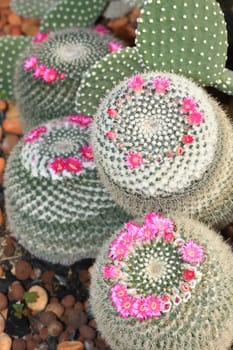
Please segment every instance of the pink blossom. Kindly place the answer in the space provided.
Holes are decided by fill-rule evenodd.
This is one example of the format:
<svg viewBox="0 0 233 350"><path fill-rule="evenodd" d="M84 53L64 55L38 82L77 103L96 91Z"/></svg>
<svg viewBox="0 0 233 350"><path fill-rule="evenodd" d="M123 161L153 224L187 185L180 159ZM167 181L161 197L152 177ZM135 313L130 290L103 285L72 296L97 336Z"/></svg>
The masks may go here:
<svg viewBox="0 0 233 350"><path fill-rule="evenodd" d="M56 174L59 173L63 172L64 168L65 170L65 165L64 160L60 157L53 160L53 161L49 163L49 166Z"/></svg>
<svg viewBox="0 0 233 350"><path fill-rule="evenodd" d="M49 30L48 32L39 32L37 33L32 41L32 42L38 44L36 43L40 43L44 41L48 38L49 34Z"/></svg>
<svg viewBox="0 0 233 350"><path fill-rule="evenodd" d="M153 225L155 230L156 230L156 233L160 235L164 235L165 232L172 232L174 229L174 222L168 218L166 218L155 212L151 212L151 213L146 214L145 220L145 224Z"/></svg>
<svg viewBox="0 0 233 350"><path fill-rule="evenodd" d="M153 225L144 225L141 230L141 236L142 240L150 240L154 239L157 234L157 230L155 229Z"/></svg>
<svg viewBox="0 0 233 350"><path fill-rule="evenodd" d="M108 43L108 49L110 53L119 51L119 50L123 48L123 45L119 43L112 41Z"/></svg>
<svg viewBox="0 0 233 350"><path fill-rule="evenodd" d="M133 310L135 302L134 298L128 295L121 299L117 300L114 304L114 305L116 309L119 313L121 318L127 318L132 315Z"/></svg>
<svg viewBox="0 0 233 350"><path fill-rule="evenodd" d="M147 299L143 297L140 298L136 297L133 299L135 300L133 306L132 315L135 317L139 320L145 320L147 317L148 319L147 314L146 308L147 306Z"/></svg>
<svg viewBox="0 0 233 350"><path fill-rule="evenodd" d="M130 222L125 223L124 228L127 229L128 233L132 236L134 240L138 239L140 236L140 234L141 226L137 224L137 223L133 221L128 221Z"/></svg>
<svg viewBox="0 0 233 350"><path fill-rule="evenodd" d="M67 157L64 164L66 170L73 173L77 173L81 172L83 168L82 163L82 162L79 158L75 157Z"/></svg>
<svg viewBox="0 0 233 350"><path fill-rule="evenodd" d="M104 279L115 279L119 277L120 276L120 272L114 265L110 264L105 266L102 269L102 274L103 272L102 277Z"/></svg>
<svg viewBox="0 0 233 350"><path fill-rule="evenodd" d="M36 78L42 78L44 74L46 69L47 69L45 65L39 65L35 70L33 76Z"/></svg>
<svg viewBox="0 0 233 350"><path fill-rule="evenodd" d="M169 89L170 85L170 81L168 77L163 77L159 76L155 78L152 83L153 83L153 86L156 91L156 92L160 93L164 93L165 92Z"/></svg>
<svg viewBox="0 0 233 350"><path fill-rule="evenodd" d="M64 73L60 73L59 75L59 79L62 80L64 80L66 77Z"/></svg>
<svg viewBox="0 0 233 350"><path fill-rule="evenodd" d="M112 258L114 262L116 260L120 260L123 258L127 256L130 248L129 245L126 244L122 241L115 239L117 240L114 240L109 248L109 251L108 256Z"/></svg>
<svg viewBox="0 0 233 350"><path fill-rule="evenodd" d="M111 301L115 303L120 299L122 299L126 297L128 295L127 290L125 285L121 283L117 283L113 285L111 289L110 296Z"/></svg>
<svg viewBox="0 0 233 350"><path fill-rule="evenodd" d="M180 304L182 300L180 296L179 295L175 295L173 299L173 301L176 306Z"/></svg>
<svg viewBox="0 0 233 350"><path fill-rule="evenodd" d="M127 86L133 89L133 91L138 92L140 92L141 91L144 84L144 81L140 74L138 74L136 75L131 77L128 81Z"/></svg>
<svg viewBox="0 0 233 350"><path fill-rule="evenodd" d="M174 238L175 237L173 233L171 232L165 232L164 235L164 240L168 242L171 242Z"/></svg>
<svg viewBox="0 0 233 350"><path fill-rule="evenodd" d="M95 27L94 27L96 32L100 34L106 34L110 33L110 30L105 27L101 25L95 25Z"/></svg>
<svg viewBox="0 0 233 350"><path fill-rule="evenodd" d="M187 97L183 99L181 108L183 113L193 112L196 109L197 103L195 100L190 97Z"/></svg>
<svg viewBox="0 0 233 350"><path fill-rule="evenodd" d="M53 82L57 80L59 76L58 71L54 68L47 68L44 73L43 76L43 80L48 83L49 83Z"/></svg>
<svg viewBox="0 0 233 350"><path fill-rule="evenodd" d="M88 127L93 121L94 120L90 117L83 115L70 115L66 117L67 120L73 123L77 124L82 127Z"/></svg>
<svg viewBox="0 0 233 350"><path fill-rule="evenodd" d="M34 141L38 139L42 134L46 133L47 129L45 126L41 126L32 130L27 134L24 136L24 140L25 142L29 142L29 143Z"/></svg>
<svg viewBox="0 0 233 350"><path fill-rule="evenodd" d="M202 262L204 257L204 251L202 246L196 243L192 240L188 240L183 246L179 248L179 252L183 255L181 256L183 260L188 262L192 264L197 264Z"/></svg>
<svg viewBox="0 0 233 350"><path fill-rule="evenodd" d="M82 157L89 161L93 160L93 153L92 146L90 145L86 146L84 145L80 147L80 149Z"/></svg>
<svg viewBox="0 0 233 350"><path fill-rule="evenodd" d="M163 294L162 299L164 302L168 302L170 299L170 295L168 293L164 293L166 294Z"/></svg>
<svg viewBox="0 0 233 350"><path fill-rule="evenodd" d="M31 56L27 58L24 63L24 70L32 70L36 69L36 68L38 64L38 60L36 56Z"/></svg>
<svg viewBox="0 0 233 350"><path fill-rule="evenodd" d="M170 302L166 302L164 303L164 307L163 311L164 313L169 312L170 312L172 305L173 304L169 301Z"/></svg>
<svg viewBox="0 0 233 350"><path fill-rule="evenodd" d="M180 287L181 291L185 293L189 291L190 289L189 284L185 282L181 282L180 285Z"/></svg>
<svg viewBox="0 0 233 350"><path fill-rule="evenodd" d="M118 114L117 110L110 108L108 108L107 112L109 116L114 118L118 116Z"/></svg>
<svg viewBox="0 0 233 350"><path fill-rule="evenodd" d="M145 309L147 317L152 318L161 316L161 311L165 310L164 309L164 302L160 295L157 296L151 295L146 297L146 304Z"/></svg>
<svg viewBox="0 0 233 350"><path fill-rule="evenodd" d="M204 114L201 112L197 110L192 111L188 116L187 115L188 121L189 123L193 125L198 125L202 123L204 118Z"/></svg>
<svg viewBox="0 0 233 350"><path fill-rule="evenodd" d="M126 159L127 166L131 169L134 169L139 167L143 162L143 158L141 154L131 151L127 154Z"/></svg>
<svg viewBox="0 0 233 350"><path fill-rule="evenodd" d="M184 151L185 150L181 147L178 147L176 151L176 154L179 156L183 155Z"/></svg>
<svg viewBox="0 0 233 350"><path fill-rule="evenodd" d="M169 151L168 150L167 155L169 158L173 158L175 154L174 153L173 151Z"/></svg>
<svg viewBox="0 0 233 350"><path fill-rule="evenodd" d="M111 140L116 138L116 133L113 131L109 131L107 132L106 132L105 136Z"/></svg>
<svg viewBox="0 0 233 350"><path fill-rule="evenodd" d="M194 279L195 277L195 271L190 269L185 269L183 272L183 277L186 281L190 281Z"/></svg>
<svg viewBox="0 0 233 350"><path fill-rule="evenodd" d="M184 144L188 144L193 143L194 139L195 138L191 135L185 135L182 137L182 141Z"/></svg>

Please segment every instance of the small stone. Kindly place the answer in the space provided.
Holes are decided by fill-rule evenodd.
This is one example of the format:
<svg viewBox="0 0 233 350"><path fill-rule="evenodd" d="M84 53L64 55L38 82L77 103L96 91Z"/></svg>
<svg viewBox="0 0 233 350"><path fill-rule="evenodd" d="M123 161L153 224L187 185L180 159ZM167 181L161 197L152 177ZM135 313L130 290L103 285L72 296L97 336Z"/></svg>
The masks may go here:
<svg viewBox="0 0 233 350"><path fill-rule="evenodd" d="M88 339L84 341L85 350L93 350L94 349L94 345L93 341L92 341Z"/></svg>
<svg viewBox="0 0 233 350"><path fill-rule="evenodd" d="M41 287L38 285L34 285L28 290L29 294L31 292L36 292L37 296L37 298L34 302L30 303L27 303L28 308L35 312L33 313L35 314L45 309L48 302L48 295L45 289Z"/></svg>
<svg viewBox="0 0 233 350"><path fill-rule="evenodd" d="M19 281L15 281L10 285L9 290L8 297L10 301L22 301L23 299L25 290L22 285Z"/></svg>
<svg viewBox="0 0 233 350"><path fill-rule="evenodd" d="M53 280L53 278L55 274L55 272L53 271L46 271L44 272L43 272L41 277L43 282L46 284L51 284Z"/></svg>
<svg viewBox="0 0 233 350"><path fill-rule="evenodd" d="M11 349L12 341L9 335L5 333L1 333L0 336L0 349L3 350L9 350Z"/></svg>
<svg viewBox="0 0 233 350"><path fill-rule="evenodd" d="M54 303L49 303L47 306L45 311L51 311L56 314L56 315L59 319L63 314L64 312L64 308L60 303L56 302L52 302Z"/></svg>
<svg viewBox="0 0 233 350"><path fill-rule="evenodd" d="M11 244L9 244L4 247L4 251L3 251L5 256L8 257L10 257L14 255L15 250L15 246Z"/></svg>
<svg viewBox="0 0 233 350"><path fill-rule="evenodd" d="M82 342L78 341L64 341L66 342L62 342L58 344L57 350L84 350L84 344Z"/></svg>
<svg viewBox="0 0 233 350"><path fill-rule="evenodd" d="M75 301L76 301L74 296L72 295L68 295L66 296L61 300L61 304L66 308L69 307L73 307L75 305Z"/></svg>
<svg viewBox="0 0 233 350"><path fill-rule="evenodd" d="M16 277L20 280L25 280L29 278L32 272L32 266L26 261L22 260L17 262L16 261L15 267L15 271Z"/></svg>
<svg viewBox="0 0 233 350"><path fill-rule="evenodd" d="M40 320L44 326L48 326L52 321L56 320L56 314L54 312L50 311L44 311L42 312L41 312L39 316Z"/></svg>
<svg viewBox="0 0 233 350"><path fill-rule="evenodd" d="M56 320L54 320L49 324L48 329L48 334L53 337L57 337L61 334L63 330L63 326L62 323Z"/></svg>
<svg viewBox="0 0 233 350"><path fill-rule="evenodd" d="M14 339L13 342L12 346L12 350L26 350L26 342L22 339Z"/></svg>
<svg viewBox="0 0 233 350"><path fill-rule="evenodd" d="M8 304L8 300L5 294L1 292L0 293L0 311L1 311L7 308Z"/></svg>
<svg viewBox="0 0 233 350"><path fill-rule="evenodd" d="M42 273L41 269L37 268L34 268L32 271L31 275L30 276L31 279L36 280L40 279Z"/></svg>
<svg viewBox="0 0 233 350"><path fill-rule="evenodd" d="M76 302L74 306L75 309L79 311L84 311L84 307L83 303L79 302Z"/></svg>
<svg viewBox="0 0 233 350"><path fill-rule="evenodd" d="M21 126L21 124L18 114L17 116L10 118L6 118L3 122L2 127L3 125L3 130L8 133L17 135L21 135L23 134Z"/></svg>
<svg viewBox="0 0 233 350"><path fill-rule="evenodd" d="M39 336L40 336L42 340L46 340L48 336L48 328L47 327L43 327L39 332Z"/></svg>
<svg viewBox="0 0 233 350"><path fill-rule="evenodd" d="M75 329L77 329L82 325L86 324L88 319L86 314L83 312L77 311L79 310L71 309L68 315L68 324L74 328Z"/></svg>
<svg viewBox="0 0 233 350"><path fill-rule="evenodd" d="M27 341L26 349L29 350L35 350L35 349L37 346L39 342L38 341L38 340L32 338L32 339Z"/></svg>
<svg viewBox="0 0 233 350"><path fill-rule="evenodd" d="M9 155L11 151L18 141L19 140L18 136L10 134L9 134L5 136L2 143L0 147L1 149L4 153L4 154Z"/></svg>
<svg viewBox="0 0 233 350"><path fill-rule="evenodd" d="M89 321L88 325L93 328L96 329L97 329L97 323L95 319L93 319Z"/></svg>
<svg viewBox="0 0 233 350"><path fill-rule="evenodd" d="M79 271L79 279L81 283L85 284L90 281L90 275L87 270L83 270Z"/></svg>
<svg viewBox="0 0 233 350"><path fill-rule="evenodd" d="M0 334L4 332L5 328L5 320L2 314L0 312Z"/></svg>
<svg viewBox="0 0 233 350"><path fill-rule="evenodd" d="M5 111L6 111L7 107L7 102L4 100L0 100L0 110Z"/></svg>
<svg viewBox="0 0 233 350"><path fill-rule="evenodd" d="M83 338L93 340L96 338L96 331L92 328L87 325L81 325L79 328L80 334Z"/></svg>

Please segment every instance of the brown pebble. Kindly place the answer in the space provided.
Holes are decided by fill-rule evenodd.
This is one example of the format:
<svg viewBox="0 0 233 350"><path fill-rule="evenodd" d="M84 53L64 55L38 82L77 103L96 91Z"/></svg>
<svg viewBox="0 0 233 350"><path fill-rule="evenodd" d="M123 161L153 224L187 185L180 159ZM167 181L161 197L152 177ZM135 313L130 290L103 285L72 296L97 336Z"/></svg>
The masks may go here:
<svg viewBox="0 0 233 350"><path fill-rule="evenodd" d="M7 334L5 333L1 333L0 336L0 349L3 350L9 350L11 349L12 341L11 337Z"/></svg>
<svg viewBox="0 0 233 350"><path fill-rule="evenodd" d="M10 0L1 0L0 3L0 8L6 8L10 6Z"/></svg>
<svg viewBox="0 0 233 350"><path fill-rule="evenodd" d="M84 350L84 344L82 342L78 341L64 341L66 342L62 342L58 344L57 350Z"/></svg>
<svg viewBox="0 0 233 350"><path fill-rule="evenodd" d="M95 319L93 319L89 321L88 325L93 328L96 329L97 329L97 323Z"/></svg>
<svg viewBox="0 0 233 350"><path fill-rule="evenodd" d="M8 300L5 294L1 292L0 293L0 311L1 311L7 308L8 304Z"/></svg>
<svg viewBox="0 0 233 350"><path fill-rule="evenodd" d="M20 25L11 25L9 29L9 34L13 36L17 36L22 34L22 30Z"/></svg>
<svg viewBox="0 0 233 350"><path fill-rule="evenodd" d="M7 118L4 120L2 125L5 132L18 135L22 135L23 132L22 131L21 124L19 116L14 116L16 117Z"/></svg>
<svg viewBox="0 0 233 350"><path fill-rule="evenodd" d="M12 346L12 350L26 350L26 342L22 339L14 339L13 342Z"/></svg>
<svg viewBox="0 0 233 350"><path fill-rule="evenodd" d="M84 311L84 307L83 303L79 302L76 302L74 306L75 309L80 311Z"/></svg>
<svg viewBox="0 0 233 350"><path fill-rule="evenodd" d="M39 332L39 335L42 340L46 340L48 336L48 328L47 327L43 327Z"/></svg>
<svg viewBox="0 0 233 350"><path fill-rule="evenodd" d="M38 285L34 285L28 290L29 294L31 292L36 292L37 296L37 298L34 302L30 303L27 303L28 308L32 310L34 313L35 314L39 312L44 310L48 302L48 295L45 289Z"/></svg>
<svg viewBox="0 0 233 350"><path fill-rule="evenodd" d="M19 281L15 281L10 285L9 290L8 297L10 301L16 300L17 301L22 301L24 297L24 294L25 290L21 283Z"/></svg>
<svg viewBox="0 0 233 350"><path fill-rule="evenodd" d="M56 320L56 314L54 312L50 311L44 311L42 312L41 312L39 316L40 320L44 326L48 326L52 321Z"/></svg>
<svg viewBox="0 0 233 350"><path fill-rule="evenodd" d="M44 326L40 320L38 319L37 319L32 322L31 323L31 327L34 333L39 333L40 331Z"/></svg>
<svg viewBox="0 0 233 350"><path fill-rule="evenodd" d="M223 234L225 238L233 238L233 225L227 225L223 230Z"/></svg>
<svg viewBox="0 0 233 350"><path fill-rule="evenodd" d="M74 328L75 329L79 328L82 325L86 324L88 319L86 313L82 312L77 311L79 310L71 309L68 315L68 324Z"/></svg>
<svg viewBox="0 0 233 350"><path fill-rule="evenodd" d="M35 349L37 346L39 342L39 341L35 339L32 339L26 342L26 349L29 350L35 350Z"/></svg>
<svg viewBox="0 0 233 350"><path fill-rule="evenodd" d="M0 266L0 277L3 277L4 275L4 270L2 266Z"/></svg>
<svg viewBox="0 0 233 350"><path fill-rule="evenodd" d="M4 137L3 141L0 146L1 150L3 151L5 155L9 155L14 146L16 145L19 139L18 136L10 134L9 134Z"/></svg>
<svg viewBox="0 0 233 350"><path fill-rule="evenodd" d="M3 250L5 256L8 257L10 257L14 255L15 250L15 246L11 244L8 245L7 244L4 248L4 252Z"/></svg>
<svg viewBox="0 0 233 350"><path fill-rule="evenodd" d="M11 12L8 17L8 22L13 25L21 25L22 23L22 17L12 12Z"/></svg>
<svg viewBox="0 0 233 350"><path fill-rule="evenodd" d="M0 312L0 334L4 332L5 326L5 320L2 314Z"/></svg>
<svg viewBox="0 0 233 350"><path fill-rule="evenodd" d="M53 337L57 337L58 336L62 333L63 329L63 327L62 323L56 320L53 320L48 326L48 334Z"/></svg>
<svg viewBox="0 0 233 350"><path fill-rule="evenodd" d="M25 280L29 278L32 272L32 265L26 261L22 260L17 262L16 261L15 267L15 271L16 277L20 280Z"/></svg>
<svg viewBox="0 0 233 350"><path fill-rule="evenodd" d="M24 33L29 36L35 36L38 32L39 26L37 25L29 25L25 27L24 28Z"/></svg>
<svg viewBox="0 0 233 350"><path fill-rule="evenodd" d="M4 221L4 216L1 208L0 211L0 225L3 225Z"/></svg>
<svg viewBox="0 0 233 350"><path fill-rule="evenodd" d="M86 283L90 281L90 275L87 270L82 270L80 271L79 272L79 278L80 282L85 284Z"/></svg>
<svg viewBox="0 0 233 350"><path fill-rule="evenodd" d="M31 272L30 278L34 279L32 280L36 280L40 279L42 273L41 269L37 268L33 268L32 273Z"/></svg>
<svg viewBox="0 0 233 350"><path fill-rule="evenodd" d="M68 295L64 297L63 298L61 301L61 303L65 308L69 307L73 307L75 305L75 301L76 301L74 296L72 295Z"/></svg>
<svg viewBox="0 0 233 350"><path fill-rule="evenodd" d="M0 110L5 111L6 111L7 107L7 102L4 100L0 100Z"/></svg>
<svg viewBox="0 0 233 350"><path fill-rule="evenodd" d="M57 297L53 296L50 298L50 303L59 303L59 299Z"/></svg>
<svg viewBox="0 0 233 350"><path fill-rule="evenodd" d="M84 339L88 339L93 340L96 338L96 331L92 328L87 325L81 325L79 328L80 334Z"/></svg>
<svg viewBox="0 0 233 350"><path fill-rule="evenodd" d="M43 282L46 284L51 284L53 280L53 278L55 274L55 272L53 271L46 271L44 272L43 272L41 277Z"/></svg>
<svg viewBox="0 0 233 350"><path fill-rule="evenodd" d="M69 329L64 329L66 330L62 332L59 336L59 342L63 342L69 339L70 332Z"/></svg>
<svg viewBox="0 0 233 350"><path fill-rule="evenodd" d="M45 311L51 311L56 314L56 315L59 319L63 314L64 312L64 308L60 303L56 302L52 302L54 303L49 303L47 306Z"/></svg>

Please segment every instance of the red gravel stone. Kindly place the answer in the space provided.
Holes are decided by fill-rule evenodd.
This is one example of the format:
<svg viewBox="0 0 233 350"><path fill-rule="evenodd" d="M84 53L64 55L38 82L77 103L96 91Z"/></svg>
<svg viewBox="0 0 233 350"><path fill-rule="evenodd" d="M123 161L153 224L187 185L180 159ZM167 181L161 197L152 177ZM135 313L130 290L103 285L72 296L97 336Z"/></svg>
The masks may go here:
<svg viewBox="0 0 233 350"><path fill-rule="evenodd" d="M68 324L75 329L79 328L82 325L86 324L88 319L86 314L84 312L80 312L77 310L73 309L69 311L68 318Z"/></svg>
<svg viewBox="0 0 233 350"><path fill-rule="evenodd" d="M48 326L52 321L56 320L56 314L54 312L50 311L44 311L42 312L41 312L39 316L40 320L44 326Z"/></svg>
<svg viewBox="0 0 233 350"><path fill-rule="evenodd" d="M15 281L10 285L9 290L8 297L10 301L14 300L19 301L23 300L23 298L25 290L22 285L19 281Z"/></svg>
<svg viewBox="0 0 233 350"><path fill-rule="evenodd" d="M63 330L63 326L62 323L56 320L53 320L48 326L48 334L53 337L57 337L61 334Z"/></svg>
<svg viewBox="0 0 233 350"><path fill-rule="evenodd" d="M16 261L15 267L15 271L16 277L20 280L25 280L29 278L32 272L32 266L26 261L22 260L17 262Z"/></svg>
<svg viewBox="0 0 233 350"><path fill-rule="evenodd" d="M14 255L15 251L15 246L13 244L9 244L7 245L6 245L3 252L5 256L10 257Z"/></svg>
<svg viewBox="0 0 233 350"><path fill-rule="evenodd" d="M43 282L46 284L52 284L53 278L55 274L55 272L50 270L51 271L47 271L43 272L41 277Z"/></svg>
<svg viewBox="0 0 233 350"><path fill-rule="evenodd" d="M73 307L75 305L75 301L76 301L74 296L72 295L68 295L66 296L61 300L61 304L66 308L69 307Z"/></svg>
<svg viewBox="0 0 233 350"><path fill-rule="evenodd" d="M1 292L0 293L0 311L1 311L7 308L8 304L8 300L5 294Z"/></svg>
<svg viewBox="0 0 233 350"><path fill-rule="evenodd" d="M87 325L81 325L79 328L80 334L84 339L88 339L93 340L96 338L96 331L92 328Z"/></svg>
<svg viewBox="0 0 233 350"><path fill-rule="evenodd" d="M26 350L26 342L22 339L14 339L12 345L12 350Z"/></svg>

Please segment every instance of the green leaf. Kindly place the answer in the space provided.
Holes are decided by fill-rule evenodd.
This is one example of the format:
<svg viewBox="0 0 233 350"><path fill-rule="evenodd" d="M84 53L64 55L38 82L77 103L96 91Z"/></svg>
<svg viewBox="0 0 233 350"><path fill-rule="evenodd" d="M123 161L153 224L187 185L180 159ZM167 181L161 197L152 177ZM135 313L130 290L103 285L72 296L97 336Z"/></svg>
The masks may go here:
<svg viewBox="0 0 233 350"><path fill-rule="evenodd" d="M15 303L14 305L13 303L13 308L15 311L14 315L18 318L20 318L21 319L24 314L25 305L22 303Z"/></svg>
<svg viewBox="0 0 233 350"><path fill-rule="evenodd" d="M25 292L23 295L24 301L25 299L26 304L35 302L37 300L38 296L37 292Z"/></svg>

